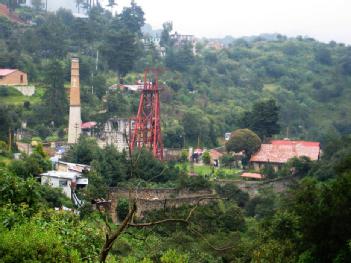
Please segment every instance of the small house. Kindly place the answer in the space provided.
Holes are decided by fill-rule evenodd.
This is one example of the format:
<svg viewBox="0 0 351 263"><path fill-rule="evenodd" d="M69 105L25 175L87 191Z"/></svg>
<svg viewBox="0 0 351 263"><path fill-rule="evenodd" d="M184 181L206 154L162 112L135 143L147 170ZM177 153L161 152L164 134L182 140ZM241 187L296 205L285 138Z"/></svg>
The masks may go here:
<svg viewBox="0 0 351 263"><path fill-rule="evenodd" d="M78 188L82 188L88 185L88 178L83 177L77 172L72 172L52 171L48 171L48 172L41 174L41 184L44 185L46 184L54 188L61 188L63 192L68 198L72 199L74 195L74 190Z"/></svg>
<svg viewBox="0 0 351 263"><path fill-rule="evenodd" d="M319 159L320 155L320 143L318 142L303 141L281 140L272 140L270 144L262 144L260 149L256 153L251 156L250 163L256 171L263 169L269 165L277 172L281 166L286 163L291 159L295 157L299 158L303 156L308 157L310 160L315 161Z"/></svg>
<svg viewBox="0 0 351 263"><path fill-rule="evenodd" d="M28 85L28 83L27 74L19 70L15 69L0 69L0 87L1 85L6 86L24 86Z"/></svg>

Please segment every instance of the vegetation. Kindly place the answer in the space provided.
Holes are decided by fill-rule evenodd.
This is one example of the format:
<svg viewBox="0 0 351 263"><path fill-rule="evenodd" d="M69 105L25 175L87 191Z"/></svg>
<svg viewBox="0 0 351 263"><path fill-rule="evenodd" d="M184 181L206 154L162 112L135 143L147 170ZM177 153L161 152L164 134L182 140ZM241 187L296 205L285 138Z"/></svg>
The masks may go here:
<svg viewBox="0 0 351 263"><path fill-rule="evenodd" d="M350 119L351 47L335 43L323 44L309 38L288 38L279 35L273 40L255 39L248 41L239 38L221 50L212 50L205 39L196 45L196 54L191 43L178 43L171 37L173 26L171 22L164 23L160 40L166 56L161 56L158 47L148 41L148 36L141 31L145 21L143 10L134 2L115 16L90 1L77 1L78 6L87 10L88 19L75 18L70 11L62 10L52 13L41 10L40 1L35 1L33 9L20 7L18 1L1 1L26 20L34 22L27 26L12 23L0 16L0 67L19 68L29 73L30 81L40 88L34 99L22 104L19 94L8 88L0 90L0 261L5 262L178 262L348 262L351 257L351 193L351 124ZM113 116L128 117L135 115L138 104L138 94L127 91L111 91L108 87L117 82L132 83L140 79L144 67L157 66L169 68L161 77L162 92L160 96L165 147L204 146L208 148L219 144L225 132L234 131L226 146L228 151L244 151L248 157L257 150L261 142L273 137L284 137L317 140L322 142L323 154L320 160L312 161L305 157L293 158L278 171L264 171L269 177L292 181L284 192L277 192L268 187L263 187L252 197L232 183L236 180L213 180L218 179L238 179L238 170L231 167L235 159L231 153L223 155L220 169L211 166L208 151L203 154L204 167L187 163L187 152L183 150L180 162L160 162L144 149L132 153L120 152L110 145L101 150L94 138L81 136L78 143L70 147L63 160L91 165L91 171L85 174L89 179L89 185L77 193L84 202L82 207L75 207L59 190L38 183L36 177L52 168L49 158L44 152L40 141L64 140L67 120L67 92L71 55L80 57L80 69L83 121L97 121L99 133L107 119ZM99 198L108 199L108 188L122 186L137 192L141 187L186 189L191 192L206 189L218 194L206 203L170 209L165 203L163 210L146 213L144 218L136 218L138 197L134 200L121 199L116 208L122 222L113 225L105 207L98 206L94 211L90 201ZM13 137L20 128L31 135L26 140L40 142L31 155L21 155L16 161L12 155L16 150ZM75 212L54 210L63 207L72 208ZM108 1L112 7L116 1Z"/></svg>
<svg viewBox="0 0 351 263"><path fill-rule="evenodd" d="M225 147L228 152L235 152L237 153L243 151L248 159L249 159L251 155L257 151L260 147L261 145L261 141L260 139L255 133L248 129L238 129L232 133L230 138L226 143Z"/></svg>

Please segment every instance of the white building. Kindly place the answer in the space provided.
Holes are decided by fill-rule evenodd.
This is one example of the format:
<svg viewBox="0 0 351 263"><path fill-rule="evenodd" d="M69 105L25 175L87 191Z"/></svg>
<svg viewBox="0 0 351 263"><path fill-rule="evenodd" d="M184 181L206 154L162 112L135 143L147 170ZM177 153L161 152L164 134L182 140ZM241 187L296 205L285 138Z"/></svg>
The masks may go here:
<svg viewBox="0 0 351 263"><path fill-rule="evenodd" d="M77 188L82 188L88 185L88 178L85 178L80 175L80 173L76 172L72 172L52 171L48 171L48 172L41 174L41 184L44 185L46 184L54 188L61 188L63 192L68 198L72 199L72 198L74 194L74 190Z"/></svg>

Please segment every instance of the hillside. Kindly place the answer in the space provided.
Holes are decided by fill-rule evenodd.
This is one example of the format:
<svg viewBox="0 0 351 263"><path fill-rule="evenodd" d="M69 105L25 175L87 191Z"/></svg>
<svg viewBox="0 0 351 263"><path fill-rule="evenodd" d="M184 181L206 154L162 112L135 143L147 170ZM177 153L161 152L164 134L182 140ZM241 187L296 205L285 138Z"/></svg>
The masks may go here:
<svg viewBox="0 0 351 263"><path fill-rule="evenodd" d="M28 72L31 83L50 89L53 85L46 71L53 61L59 61L63 72L59 77L68 87L69 75L69 57L79 56L81 61L82 98L83 104L83 121L96 121L101 123L109 116L133 116L136 111L138 95L129 93L117 94L109 92L106 96L107 87L116 82L116 72L127 83L133 84L136 80L141 79L145 67L161 67L166 69L161 78L163 89L161 96L161 110L165 143L169 147L181 147L184 143L215 146L225 133L243 126L241 119L245 111L249 111L254 103L271 98L275 99L280 109L280 120L281 132L276 137L303 138L313 140L322 140L327 133L336 133L345 134L351 131L350 113L351 71L351 47L333 42L325 44L309 38L287 38L277 34L272 40L262 37L237 39L227 46L220 49L211 48L210 40L201 40L196 43L196 54L193 54L191 43L176 44L170 37L172 28L165 27L161 35L161 44L165 47L166 55L161 57L155 44L146 44L140 29L144 22L143 11L135 5L119 14L118 19L102 8L96 7L89 10L89 19L74 18L69 11L59 10L56 14L24 8L18 9L18 13L32 22L32 26L15 25L2 16L0 26L0 68L19 68ZM43 112L37 96L29 109L23 109L23 119L29 123L29 128L35 132L40 124L35 120L40 119L48 123L55 122L55 110ZM65 128L67 117L66 101L56 102L63 107L56 130L35 134L45 138L52 132L57 133ZM22 99L0 96L2 102L18 104ZM48 98L45 92L40 92L43 105ZM131 14L135 14L136 19L131 22L127 22ZM98 113L107 108L107 115ZM99 52L98 64L96 64L97 52ZM53 112L50 116L44 113Z"/></svg>

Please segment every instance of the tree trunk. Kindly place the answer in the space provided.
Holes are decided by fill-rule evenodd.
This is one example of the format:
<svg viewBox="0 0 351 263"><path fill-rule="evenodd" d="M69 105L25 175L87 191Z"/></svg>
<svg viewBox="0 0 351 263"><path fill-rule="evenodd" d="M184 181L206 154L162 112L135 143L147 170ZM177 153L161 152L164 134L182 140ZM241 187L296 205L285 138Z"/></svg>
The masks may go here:
<svg viewBox="0 0 351 263"><path fill-rule="evenodd" d="M110 237L107 233L105 243L100 254L100 262L106 262L106 257L107 259L108 254L111 249L114 242L124 231L128 226L128 225L131 221L135 212L136 212L136 205L134 201L131 209L126 217L123 221L122 223L112 235Z"/></svg>

